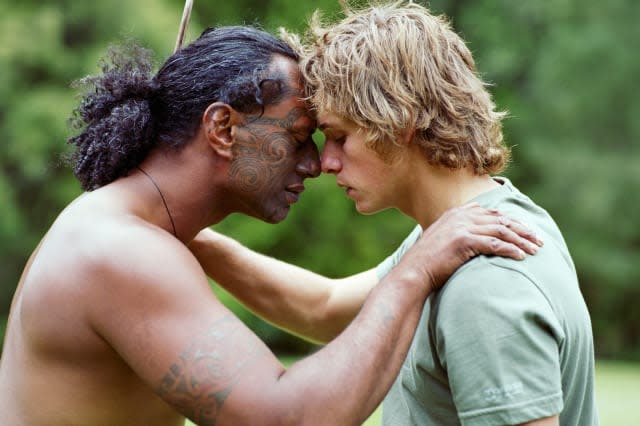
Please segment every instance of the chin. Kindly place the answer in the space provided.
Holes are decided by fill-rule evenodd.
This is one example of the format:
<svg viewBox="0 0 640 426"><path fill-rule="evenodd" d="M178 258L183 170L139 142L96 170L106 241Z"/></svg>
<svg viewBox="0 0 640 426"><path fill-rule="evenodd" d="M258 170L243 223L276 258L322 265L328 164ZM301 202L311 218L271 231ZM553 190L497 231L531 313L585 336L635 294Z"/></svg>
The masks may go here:
<svg viewBox="0 0 640 426"><path fill-rule="evenodd" d="M272 224L276 224L282 222L288 215L291 208L287 207L286 208L278 209L274 211L259 218L268 223Z"/></svg>
<svg viewBox="0 0 640 426"><path fill-rule="evenodd" d="M356 204L356 208L357 212L363 215L371 215L376 213L378 211L372 210L371 210L365 207L361 207L357 205Z"/></svg>
<svg viewBox="0 0 640 426"><path fill-rule="evenodd" d="M356 209L360 214L365 215L372 215L380 212L387 209L387 207L384 207L369 205L358 203L356 203Z"/></svg>

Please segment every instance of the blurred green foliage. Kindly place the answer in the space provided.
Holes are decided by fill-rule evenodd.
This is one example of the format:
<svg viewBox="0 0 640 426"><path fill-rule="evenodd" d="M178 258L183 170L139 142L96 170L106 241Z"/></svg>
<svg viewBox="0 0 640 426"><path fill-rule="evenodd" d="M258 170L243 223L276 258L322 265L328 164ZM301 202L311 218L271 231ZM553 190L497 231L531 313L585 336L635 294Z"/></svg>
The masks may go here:
<svg viewBox="0 0 640 426"><path fill-rule="evenodd" d="M640 36L640 3L630 0L552 0L541 2L502 0L431 0L431 10L447 14L473 50L480 71L491 84L498 107L511 113L505 124L506 139L513 148L513 162L506 175L555 217L572 251L584 294L591 312L598 356L640 359L640 263L640 157L637 152L640 145L640 55L635 53ZM18 3L0 0L0 331L22 269L31 251L63 207L81 191L70 170L60 161L69 132L67 122L77 98L69 83L97 70L97 62L109 44L131 36L155 51L158 63L168 56L173 48L183 5L182 0L91 0L24 0ZM236 214L215 227L260 251L331 276L342 276L373 266L397 246L413 224L394 210L367 217L356 214L352 203L337 190L332 176L323 176L307 184L308 190L283 224L269 225ZM207 25L258 24L273 32L280 26L301 32L314 9L322 9L329 18L340 14L337 0L237 0L233 2L196 1L186 40L194 39ZM216 288L220 296L275 349L295 351L310 349L309 344L282 333L242 309L229 295Z"/></svg>

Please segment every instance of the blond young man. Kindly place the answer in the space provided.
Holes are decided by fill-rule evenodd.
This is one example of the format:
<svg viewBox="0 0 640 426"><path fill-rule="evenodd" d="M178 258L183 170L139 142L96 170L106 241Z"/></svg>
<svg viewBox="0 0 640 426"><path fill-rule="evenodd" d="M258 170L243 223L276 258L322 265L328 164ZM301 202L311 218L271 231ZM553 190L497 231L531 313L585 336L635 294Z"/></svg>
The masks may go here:
<svg viewBox="0 0 640 426"><path fill-rule="evenodd" d="M473 201L487 208L497 208L530 225L547 243L537 254L521 261L481 255L464 264L448 281L448 285L427 299L411 348L398 377L383 405L383 425L598 425L594 393L594 356L591 324L567 246L552 217L504 178L490 176L503 170L510 154L503 142L501 124L504 114L498 111L478 74L470 51L444 18L433 15L419 4L400 2L347 12L343 21L324 28L317 19L311 22L313 38L302 56L301 68L326 141L321 158L322 170L333 175L363 215L395 207L419 223L399 249L375 269L334 282L302 270L255 254L214 233L202 233L191 246L207 271L209 259L220 255L235 267L213 276L259 314L296 333L323 341L340 332L357 311L368 290L391 271L417 239L445 210ZM262 288L262 293L247 291L251 288ZM252 279L242 275L249 270Z"/></svg>

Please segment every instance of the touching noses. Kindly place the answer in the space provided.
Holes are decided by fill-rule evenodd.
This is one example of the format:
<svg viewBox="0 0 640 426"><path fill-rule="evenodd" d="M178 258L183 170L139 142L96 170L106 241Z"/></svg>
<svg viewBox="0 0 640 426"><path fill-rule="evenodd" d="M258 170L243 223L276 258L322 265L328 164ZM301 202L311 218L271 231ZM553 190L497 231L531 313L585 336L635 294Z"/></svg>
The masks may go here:
<svg viewBox="0 0 640 426"><path fill-rule="evenodd" d="M340 146L335 142L331 140L326 140L321 157L321 162L322 172L327 173L332 173L336 174L340 172L342 165L339 155Z"/></svg>
<svg viewBox="0 0 640 426"><path fill-rule="evenodd" d="M301 159L296 166L296 172L304 177L302 178L311 177L315 177L319 176L320 172L320 162L319 155L317 147L314 142L310 142L305 144L306 145L301 154Z"/></svg>

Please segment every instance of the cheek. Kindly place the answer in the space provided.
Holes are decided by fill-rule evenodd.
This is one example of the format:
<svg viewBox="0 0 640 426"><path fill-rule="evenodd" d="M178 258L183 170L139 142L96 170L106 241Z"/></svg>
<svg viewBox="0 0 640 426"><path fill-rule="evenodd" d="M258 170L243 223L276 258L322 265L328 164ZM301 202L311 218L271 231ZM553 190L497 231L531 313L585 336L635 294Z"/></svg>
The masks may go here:
<svg viewBox="0 0 640 426"><path fill-rule="evenodd" d="M273 133L265 138L264 143L261 147L261 159L264 166L267 170L268 180L264 183L267 188L271 187L280 190L284 181L294 173L297 160L296 147L297 143L286 133Z"/></svg>
<svg viewBox="0 0 640 426"><path fill-rule="evenodd" d="M286 161L292 157L292 152L290 152L289 146L291 145L284 135L278 133L274 133L265 137L264 142L261 147L261 156L263 159L271 168L276 169L283 166Z"/></svg>
<svg viewBox="0 0 640 426"><path fill-rule="evenodd" d="M229 175L229 182L235 187L244 192L253 192L260 189L263 184L264 178L268 171L260 157L259 152L258 139L251 134L239 133L237 136L233 146L233 159Z"/></svg>
<svg viewBox="0 0 640 426"><path fill-rule="evenodd" d="M291 143L281 133L270 133L272 134L255 135L251 134L239 135L234 146L234 160L232 164L229 178L238 189L245 192L268 194L273 187L279 186L283 176L287 175L290 171L295 170L295 157L290 147Z"/></svg>
<svg viewBox="0 0 640 426"><path fill-rule="evenodd" d="M380 197L385 198L387 197L395 191L393 184L393 176L391 171L384 163L377 161L368 161L361 163L359 169L361 178L367 182L367 186L372 193L376 194L376 198Z"/></svg>
<svg viewBox="0 0 640 426"><path fill-rule="evenodd" d="M267 173L267 169L259 162L252 158L246 157L235 159L232 165L229 176L229 181L242 192L254 192L260 189L263 185L264 180L263 177Z"/></svg>

